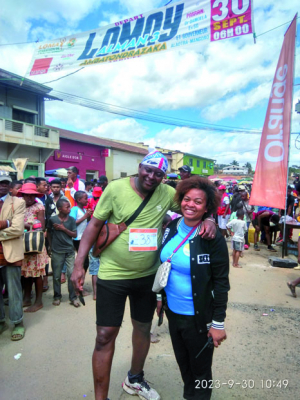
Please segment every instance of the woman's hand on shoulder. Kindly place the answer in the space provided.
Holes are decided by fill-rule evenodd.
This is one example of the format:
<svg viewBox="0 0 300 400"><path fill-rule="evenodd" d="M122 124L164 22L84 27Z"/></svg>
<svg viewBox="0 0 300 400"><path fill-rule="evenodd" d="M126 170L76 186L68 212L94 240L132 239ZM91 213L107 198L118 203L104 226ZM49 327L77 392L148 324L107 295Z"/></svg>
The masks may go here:
<svg viewBox="0 0 300 400"><path fill-rule="evenodd" d="M208 337L212 337L214 344L215 347L218 347L227 337L225 330L226 329L216 329L211 327L209 330L208 335Z"/></svg>

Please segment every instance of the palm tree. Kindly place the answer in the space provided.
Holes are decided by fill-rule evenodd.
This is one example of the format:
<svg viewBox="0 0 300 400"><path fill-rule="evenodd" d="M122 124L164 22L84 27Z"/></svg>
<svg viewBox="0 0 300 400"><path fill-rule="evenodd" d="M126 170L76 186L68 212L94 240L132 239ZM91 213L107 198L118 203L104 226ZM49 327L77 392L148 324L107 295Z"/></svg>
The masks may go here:
<svg viewBox="0 0 300 400"><path fill-rule="evenodd" d="M249 173L252 172L252 167L251 163L248 162L243 166L248 169Z"/></svg>
<svg viewBox="0 0 300 400"><path fill-rule="evenodd" d="M239 164L236 160L232 160L234 161L230 164L232 165L239 166Z"/></svg>

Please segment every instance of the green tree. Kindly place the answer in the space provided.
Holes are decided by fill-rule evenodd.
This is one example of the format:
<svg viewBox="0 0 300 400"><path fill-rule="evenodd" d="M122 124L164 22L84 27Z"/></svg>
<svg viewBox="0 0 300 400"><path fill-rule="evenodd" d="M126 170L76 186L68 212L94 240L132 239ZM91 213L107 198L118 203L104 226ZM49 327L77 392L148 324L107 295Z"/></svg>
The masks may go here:
<svg viewBox="0 0 300 400"><path fill-rule="evenodd" d="M239 165L238 161L234 160L233 161L231 164L232 165L239 166Z"/></svg>
<svg viewBox="0 0 300 400"><path fill-rule="evenodd" d="M243 166L248 169L249 173L253 172L252 171L252 167L251 163L248 162Z"/></svg>

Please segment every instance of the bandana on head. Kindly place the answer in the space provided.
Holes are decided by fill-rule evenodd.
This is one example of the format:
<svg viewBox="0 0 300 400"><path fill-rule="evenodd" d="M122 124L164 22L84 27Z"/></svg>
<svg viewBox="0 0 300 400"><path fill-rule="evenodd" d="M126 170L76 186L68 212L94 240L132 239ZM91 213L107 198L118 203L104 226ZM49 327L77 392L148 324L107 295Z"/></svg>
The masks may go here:
<svg viewBox="0 0 300 400"><path fill-rule="evenodd" d="M167 172L168 166L168 162L165 156L161 153L157 151L155 151L150 153L146 156L145 157L141 163L143 165L145 165L155 167L161 170L165 173Z"/></svg>

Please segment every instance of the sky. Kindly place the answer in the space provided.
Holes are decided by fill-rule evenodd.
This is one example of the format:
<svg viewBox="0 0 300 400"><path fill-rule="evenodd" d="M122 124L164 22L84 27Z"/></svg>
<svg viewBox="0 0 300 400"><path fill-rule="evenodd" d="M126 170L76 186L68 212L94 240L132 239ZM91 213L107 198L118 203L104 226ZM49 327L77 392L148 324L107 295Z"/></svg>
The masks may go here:
<svg viewBox="0 0 300 400"><path fill-rule="evenodd" d="M176 50L122 62L88 67L74 74L46 85L55 90L127 108L204 123L224 125L228 127L228 132L217 132L153 123L116 115L79 106L55 101L46 102L46 124L87 134L113 139L143 142L151 147L159 146L173 150L179 150L214 159L219 163L228 164L236 160L242 165L249 161L255 168L260 140L260 134L231 132L230 127L245 129L261 130L263 126L273 79L287 24L300 9L300 0L281 1L277 0L253 0L255 32L258 37L255 45L251 34L239 38L210 43L200 48L194 46L184 50ZM165 5L169 1L151 0L87 0L76 2L69 0L31 0L27 2L20 0L2 0L0 20L0 68L24 76L27 70L35 48L35 43L12 45L18 43L50 40L94 29ZM300 34L296 43L296 55L294 89L294 104L300 99ZM296 135L291 135L290 165L299 165L300 142L295 146ZM40 83L45 83L63 76L65 72L38 76L33 79ZM292 132L300 132L300 114L292 112ZM266 33L281 24L285 25ZM300 18L297 25L299 33Z"/></svg>

